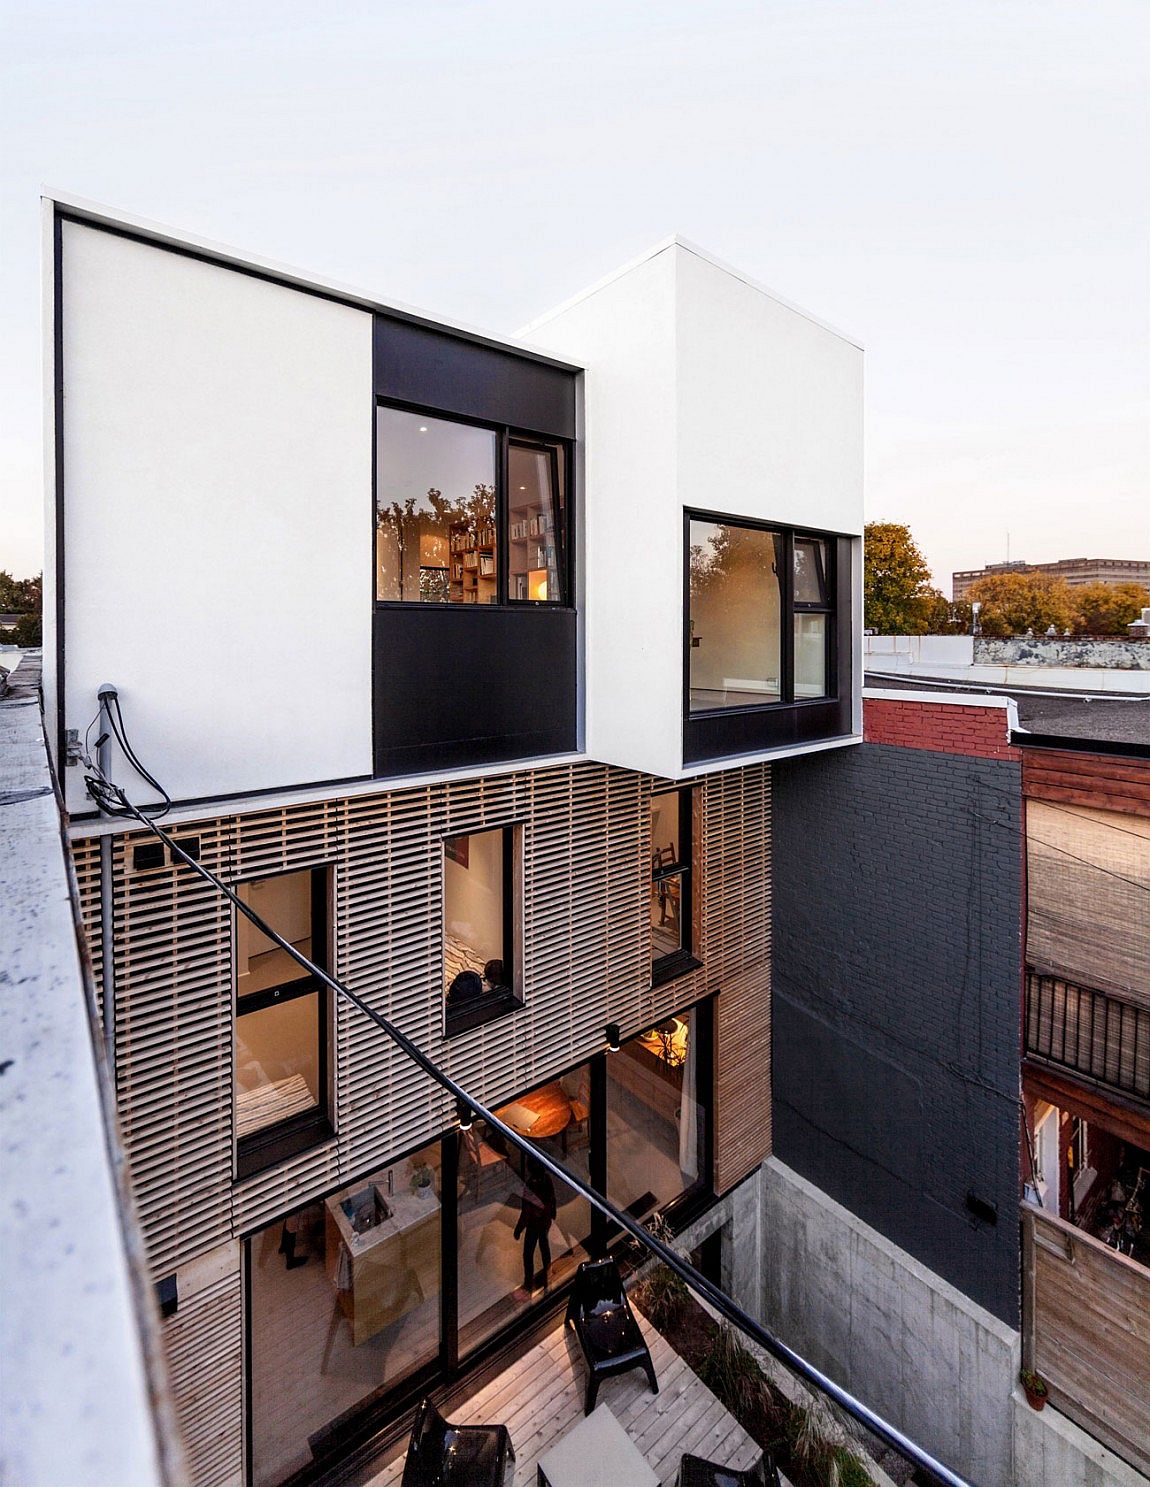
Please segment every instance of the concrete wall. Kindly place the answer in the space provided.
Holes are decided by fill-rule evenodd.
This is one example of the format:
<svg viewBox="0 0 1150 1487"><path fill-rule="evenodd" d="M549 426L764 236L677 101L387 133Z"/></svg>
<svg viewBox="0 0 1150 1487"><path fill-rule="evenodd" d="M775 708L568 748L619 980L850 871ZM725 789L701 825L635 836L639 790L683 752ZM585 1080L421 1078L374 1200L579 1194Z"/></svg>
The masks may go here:
<svg viewBox="0 0 1150 1487"><path fill-rule="evenodd" d="M1012 1480L1012 1390L1021 1363L1020 1335L773 1157L762 1168L764 1320L784 1341L958 1473L985 1487L1003 1487ZM1048 1478L1045 1487L1063 1487L1058 1478Z"/></svg>
<svg viewBox="0 0 1150 1487"><path fill-rule="evenodd" d="M1071 1421L1049 1406L1038 1413L1029 1406L1021 1389L1016 1389L1013 1399L1014 1487L1150 1487L1150 1480L1101 1444Z"/></svg>
<svg viewBox="0 0 1150 1487"><path fill-rule="evenodd" d="M978 664L1043 667L1108 669L1150 671L1150 641L1131 639L1068 639L1037 637L1017 637L1006 639L980 637L974 641L974 661Z"/></svg>
<svg viewBox="0 0 1150 1487"><path fill-rule="evenodd" d="M775 835L773 1005L774 1151L779 1158L1011 1327L1018 1324L1018 1145L1021 881L1020 766L1014 758L969 757L958 750L986 743L968 717L984 709L937 703L939 740L953 751L870 742L857 749L781 762L773 767ZM969 1192L998 1205L997 1225L977 1219L965 1206ZM985 712L1005 734L1005 711L1000 707Z"/></svg>

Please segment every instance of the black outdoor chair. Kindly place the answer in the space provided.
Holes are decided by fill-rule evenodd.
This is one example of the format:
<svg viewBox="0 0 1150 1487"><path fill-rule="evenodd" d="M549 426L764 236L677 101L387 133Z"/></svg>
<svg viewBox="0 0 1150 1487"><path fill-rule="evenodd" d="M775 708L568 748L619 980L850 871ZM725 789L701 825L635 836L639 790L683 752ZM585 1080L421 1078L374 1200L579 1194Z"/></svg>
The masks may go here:
<svg viewBox="0 0 1150 1487"><path fill-rule="evenodd" d="M425 1398L418 1408L411 1434L402 1480L402 1487L511 1487L514 1475L515 1453L508 1430L504 1425L453 1425L444 1419L429 1399Z"/></svg>
<svg viewBox="0 0 1150 1487"><path fill-rule="evenodd" d="M589 1369L584 1413L589 1415L595 1406L599 1385L602 1380L641 1366L646 1372L652 1391L658 1393L659 1387L650 1353L626 1297L617 1265L611 1259L580 1263L567 1308L566 1323L574 1325Z"/></svg>
<svg viewBox="0 0 1150 1487"><path fill-rule="evenodd" d="M781 1487L780 1477L771 1455L765 1455L754 1467L739 1471L690 1454L684 1454L681 1459L676 1487Z"/></svg>

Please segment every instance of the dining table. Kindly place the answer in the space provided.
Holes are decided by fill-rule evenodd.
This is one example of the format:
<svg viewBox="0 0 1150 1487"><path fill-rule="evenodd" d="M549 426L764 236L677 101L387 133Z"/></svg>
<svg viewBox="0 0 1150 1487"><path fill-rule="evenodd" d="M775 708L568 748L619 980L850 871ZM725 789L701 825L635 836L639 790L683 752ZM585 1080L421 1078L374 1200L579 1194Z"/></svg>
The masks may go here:
<svg viewBox="0 0 1150 1487"><path fill-rule="evenodd" d="M554 1081L496 1110L495 1114L518 1134L531 1139L544 1139L561 1134L571 1122L573 1113L571 1101L559 1081Z"/></svg>

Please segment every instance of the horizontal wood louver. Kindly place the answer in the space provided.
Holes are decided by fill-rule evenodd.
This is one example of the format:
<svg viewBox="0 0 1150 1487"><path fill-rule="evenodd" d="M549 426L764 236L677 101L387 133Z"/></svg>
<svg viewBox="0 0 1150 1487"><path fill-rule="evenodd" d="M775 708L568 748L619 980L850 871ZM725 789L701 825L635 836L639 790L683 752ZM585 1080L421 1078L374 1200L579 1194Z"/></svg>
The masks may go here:
<svg viewBox="0 0 1150 1487"><path fill-rule="evenodd" d="M242 1288L238 1271L180 1303L176 1313L164 1322L163 1333L170 1381L192 1481L200 1487L238 1487L241 1477L243 1426Z"/></svg>
<svg viewBox="0 0 1150 1487"><path fill-rule="evenodd" d="M770 768L764 765L711 777L705 797L705 976L708 989L721 991L716 1003L715 1054L714 1164L716 1189L724 1192L760 1165L771 1151L770 1016L771 883Z"/></svg>
<svg viewBox="0 0 1150 1487"><path fill-rule="evenodd" d="M1116 995L1134 1005L1150 1009L1150 913L1146 913L1150 884L1150 819L1028 799L1026 807L1027 837L1027 961L1039 972Z"/></svg>
<svg viewBox="0 0 1150 1487"><path fill-rule="evenodd" d="M332 904L330 954L333 973L395 1022L449 1072L493 1105L600 1052L609 1021L629 1036L706 995L716 994L716 1179L724 1190L769 1154L770 770L765 766L711 775L697 782L695 822L697 969L657 989L650 985L650 777L588 761L477 779L260 810L184 823L180 833L198 838L199 858L227 882L314 867L327 870ZM185 868L135 869L132 849L152 838L133 831L114 837L117 1090L122 1131L153 1274L163 1276L444 1131L452 1119L451 1101L342 998L331 999L332 1138L242 1182L234 1180L233 1058L234 920L227 901ZM524 1010L447 1040L443 1027L443 837L510 826L520 841ZM239 1469L239 1279L197 1296L167 1325L175 1358L201 1361L178 1366L177 1398L189 1424L197 1487L229 1487ZM98 842L92 837L74 843L89 941L100 977Z"/></svg>

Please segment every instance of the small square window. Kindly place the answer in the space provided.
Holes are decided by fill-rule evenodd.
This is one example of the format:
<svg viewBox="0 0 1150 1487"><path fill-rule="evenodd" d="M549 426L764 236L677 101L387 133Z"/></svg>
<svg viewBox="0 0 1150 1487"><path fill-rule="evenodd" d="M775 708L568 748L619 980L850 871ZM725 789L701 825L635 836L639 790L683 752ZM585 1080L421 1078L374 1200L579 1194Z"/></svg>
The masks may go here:
<svg viewBox="0 0 1150 1487"><path fill-rule="evenodd" d="M464 1031L523 1006L516 989L516 902L515 865L517 832L511 827L448 837L443 842L445 1027L448 1035Z"/></svg>

